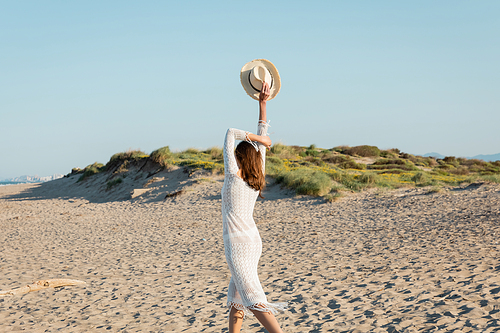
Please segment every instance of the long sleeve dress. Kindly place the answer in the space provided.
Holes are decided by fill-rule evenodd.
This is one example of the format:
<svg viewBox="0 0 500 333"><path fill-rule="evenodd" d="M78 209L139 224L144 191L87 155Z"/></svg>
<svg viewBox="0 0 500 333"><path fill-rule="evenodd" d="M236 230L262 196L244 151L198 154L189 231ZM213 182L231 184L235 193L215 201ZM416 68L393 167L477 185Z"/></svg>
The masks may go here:
<svg viewBox="0 0 500 333"><path fill-rule="evenodd" d="M235 155L235 140L248 140L247 136L248 132L231 128L226 133L224 145L224 154L225 176L222 192L223 235L226 259L231 273L231 277L228 290L227 306L242 310L246 314L252 315L251 310L275 313L286 308L287 303L269 303L260 283L257 271L258 264L262 251L262 242L253 217L253 211L259 191L252 188L242 179L237 176L238 167ZM265 159L266 149L264 145L258 144L260 155L262 159L262 166L265 172ZM268 124L259 122L258 135L267 135Z"/></svg>

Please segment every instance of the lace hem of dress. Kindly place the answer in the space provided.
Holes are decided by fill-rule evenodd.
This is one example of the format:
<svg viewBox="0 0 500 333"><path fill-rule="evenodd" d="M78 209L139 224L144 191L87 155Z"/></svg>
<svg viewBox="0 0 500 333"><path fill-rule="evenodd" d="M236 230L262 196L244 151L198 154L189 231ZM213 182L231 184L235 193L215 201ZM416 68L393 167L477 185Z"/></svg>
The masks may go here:
<svg viewBox="0 0 500 333"><path fill-rule="evenodd" d="M233 307L238 310L243 311L245 317L247 315L252 316L254 315L252 311L270 312L275 315L286 310L288 307L288 303L284 302L278 303L267 303L269 302L261 303L263 302L253 304L249 306L244 306L239 303L228 301L226 306L230 309Z"/></svg>

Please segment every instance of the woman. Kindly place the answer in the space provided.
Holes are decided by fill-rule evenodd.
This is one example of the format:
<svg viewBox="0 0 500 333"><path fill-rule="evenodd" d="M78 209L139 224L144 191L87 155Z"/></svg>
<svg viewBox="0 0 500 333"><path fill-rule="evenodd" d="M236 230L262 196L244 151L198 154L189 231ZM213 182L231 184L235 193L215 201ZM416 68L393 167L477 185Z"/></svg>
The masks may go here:
<svg viewBox="0 0 500 333"><path fill-rule="evenodd" d="M286 303L268 303L257 274L258 261L262 252L262 242L253 218L253 211L256 200L265 186L265 158L266 148L270 148L271 141L267 134L266 101L270 94L269 84L264 83L259 98L260 113L258 128L258 135L232 128L227 131L224 146L225 179L222 194L223 235L226 259L232 276L229 284L227 305L230 309L229 320L229 333L239 332L245 314L254 314L263 326L271 333L283 333L274 315L279 310L285 310ZM235 140L244 140L238 146L234 151Z"/></svg>

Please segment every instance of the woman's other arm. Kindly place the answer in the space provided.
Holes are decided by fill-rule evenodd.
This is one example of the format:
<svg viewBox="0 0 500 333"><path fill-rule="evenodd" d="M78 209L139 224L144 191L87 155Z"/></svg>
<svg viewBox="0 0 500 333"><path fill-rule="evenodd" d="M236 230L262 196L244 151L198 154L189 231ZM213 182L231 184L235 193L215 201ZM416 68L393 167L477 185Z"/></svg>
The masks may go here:
<svg viewBox="0 0 500 333"><path fill-rule="evenodd" d="M247 136L249 140L261 143L263 145L267 148L270 149L272 143L271 139L267 136L263 136L250 133Z"/></svg>
<svg viewBox="0 0 500 333"><path fill-rule="evenodd" d="M224 158L225 174L236 174L239 169L237 164L234 152L235 144L235 140L245 140L247 132L232 128L227 130L224 143L223 154Z"/></svg>

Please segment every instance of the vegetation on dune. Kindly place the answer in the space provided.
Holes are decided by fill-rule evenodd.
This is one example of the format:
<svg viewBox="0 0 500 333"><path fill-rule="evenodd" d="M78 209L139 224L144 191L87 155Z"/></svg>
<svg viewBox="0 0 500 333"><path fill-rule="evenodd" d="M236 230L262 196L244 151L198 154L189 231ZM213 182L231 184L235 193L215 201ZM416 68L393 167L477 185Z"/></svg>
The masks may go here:
<svg viewBox="0 0 500 333"><path fill-rule="evenodd" d="M369 165L369 169L378 170L392 170L396 169L404 171L414 171L419 170L414 163L409 160L402 159L398 158L381 158L374 162L373 164Z"/></svg>
<svg viewBox="0 0 500 333"><path fill-rule="evenodd" d="M337 147L340 148L339 152L343 154L352 156L369 157L379 157L381 152L378 147L374 146L362 145L361 146L349 147Z"/></svg>
<svg viewBox="0 0 500 333"><path fill-rule="evenodd" d="M334 201L343 196L344 191L359 191L369 188L396 188L410 186L432 186L430 193L437 192L445 185L455 186L465 182L486 181L500 183L500 161L492 162L448 156L442 159L418 156L401 152L397 149L381 150L375 146L337 147L330 149L324 149L311 145L307 147L289 146L277 143L268 151L266 161L266 174L285 186L295 190L299 194L322 196L328 201ZM144 165L150 161L164 168L177 165L195 169L210 170L215 173L224 173L223 150L216 146L203 151L191 148L181 152L171 152L167 145L154 151L149 155L139 150L131 150L113 155L105 166L96 162L82 170L75 168L71 174L81 174L79 181L99 172L106 171L116 174L126 172L131 165ZM121 182L121 177L107 183L109 189Z"/></svg>
<svg viewBox="0 0 500 333"><path fill-rule="evenodd" d="M121 166L124 162L128 162L127 164L134 161L138 161L149 157L146 153L140 150L128 150L125 152L117 153L112 156L109 161L106 165L106 171L111 171L116 168Z"/></svg>
<svg viewBox="0 0 500 333"><path fill-rule="evenodd" d="M107 182L107 189L109 190L114 187L114 186L119 184L123 182L122 178L116 178Z"/></svg>
<svg viewBox="0 0 500 333"><path fill-rule="evenodd" d="M159 164L164 167L168 165L168 161L172 158L172 153L170 150L169 146L165 146L154 151L150 154L150 159L154 162Z"/></svg>
<svg viewBox="0 0 500 333"><path fill-rule="evenodd" d="M448 157L441 160L430 157L417 156L401 152L397 149L381 150L373 146L337 147L330 149L320 149L313 146L308 147L286 146L278 144L273 147L268 155L266 167L267 174L287 186L296 190L297 194L323 195L327 201L333 201L341 197L343 191L360 191L367 188L396 188L408 186L433 186L433 189L438 189L445 185L455 186L463 183L483 180L500 183L500 161L494 162L477 161L460 158ZM365 164L361 161L367 157L372 159Z"/></svg>
<svg viewBox="0 0 500 333"><path fill-rule="evenodd" d="M81 175L78 180L77 182L83 181L86 178L93 175L103 171L107 168L102 164L97 162L94 163L75 173L81 173Z"/></svg>
<svg viewBox="0 0 500 333"><path fill-rule="evenodd" d="M224 168L223 155L222 149L217 147L213 147L207 150L201 151L193 148L187 149L187 150L173 155L172 164L173 165L185 166L198 169L200 168L210 170L215 173L223 172Z"/></svg>
<svg viewBox="0 0 500 333"><path fill-rule="evenodd" d="M277 175L276 179L278 183L283 183L285 186L296 189L297 194L301 194L317 196L321 196L329 193L333 185L333 183L328 175L322 171L309 168L297 168L281 174Z"/></svg>

